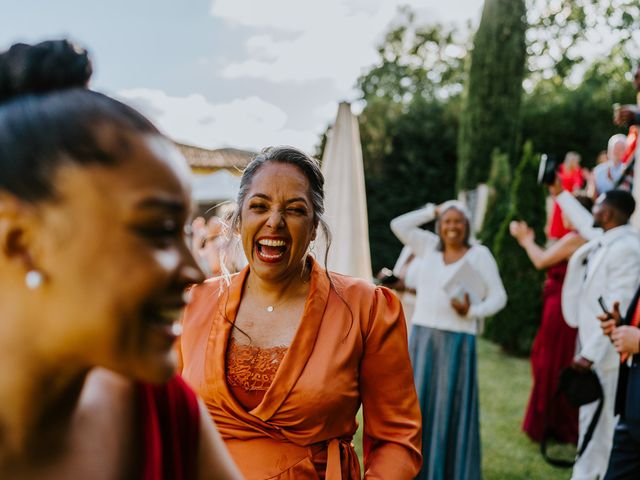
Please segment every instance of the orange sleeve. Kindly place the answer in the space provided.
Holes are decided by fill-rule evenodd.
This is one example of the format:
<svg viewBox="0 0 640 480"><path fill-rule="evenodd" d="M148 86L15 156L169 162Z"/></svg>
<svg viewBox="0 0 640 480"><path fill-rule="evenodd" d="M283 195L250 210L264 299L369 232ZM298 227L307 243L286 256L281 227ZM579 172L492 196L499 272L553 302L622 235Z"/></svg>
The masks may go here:
<svg viewBox="0 0 640 480"><path fill-rule="evenodd" d="M380 287L376 289L365 338L364 353L360 369L360 391L363 405L364 423L364 478L369 480L380 479L412 480L418 473L422 464L421 447L421 418L408 351L407 334L403 310L397 297L388 289Z"/></svg>
<svg viewBox="0 0 640 480"><path fill-rule="evenodd" d="M174 348L176 352L177 358L177 362L176 373L180 375L181 375L183 368L183 359L182 355L181 338L178 338L176 342L175 343Z"/></svg>

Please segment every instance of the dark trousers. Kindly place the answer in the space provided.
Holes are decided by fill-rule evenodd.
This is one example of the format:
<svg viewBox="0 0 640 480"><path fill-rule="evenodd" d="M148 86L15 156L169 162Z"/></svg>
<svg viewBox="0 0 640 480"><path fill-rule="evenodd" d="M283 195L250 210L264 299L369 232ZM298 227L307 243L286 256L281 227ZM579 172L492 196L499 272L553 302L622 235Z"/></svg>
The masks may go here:
<svg viewBox="0 0 640 480"><path fill-rule="evenodd" d="M640 425L631 425L621 420L615 430L612 449L607 472L604 480L635 480L640 479Z"/></svg>

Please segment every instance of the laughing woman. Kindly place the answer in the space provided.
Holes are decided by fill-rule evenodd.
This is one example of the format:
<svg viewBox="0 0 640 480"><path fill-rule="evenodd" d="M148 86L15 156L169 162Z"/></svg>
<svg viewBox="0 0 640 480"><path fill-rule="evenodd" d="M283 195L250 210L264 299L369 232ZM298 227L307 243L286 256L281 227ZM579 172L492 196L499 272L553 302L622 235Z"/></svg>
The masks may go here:
<svg viewBox="0 0 640 480"><path fill-rule="evenodd" d="M196 288L185 314L182 341L183 375L202 395L235 461L248 480L277 479L303 479L352 480L361 479L359 462L351 442L357 427L356 414L362 404L364 416L364 479L412 480L420 469L420 415L408 355L405 323L399 300L388 290L365 281L327 272L308 254L309 247L323 221L323 177L316 162L302 152L289 147L269 148L254 158L243 174L232 226L240 235L249 266L230 279L218 278Z"/></svg>
<svg viewBox="0 0 640 480"><path fill-rule="evenodd" d="M507 297L494 259L487 247L469 244L470 226L468 211L459 201L448 201L439 206L428 204L425 208L402 215L391 222L391 228L395 235L416 254L419 267L416 284L416 304L412 320L413 325L410 337L410 351L423 419L423 441L424 465L418 480L475 480L481 478L481 466L475 336L479 319L496 313L505 306ZM472 292L470 285L479 285L483 288L475 288L477 299L467 293L452 299L444 288L452 278ZM436 219L436 234L423 230L418 226Z"/></svg>
<svg viewBox="0 0 640 480"><path fill-rule="evenodd" d="M0 479L215 479L236 480L240 478L209 418L193 392L174 373L177 361L173 347L184 287L203 278L182 237L190 203L188 168L171 142L138 112L111 98L85 89L92 70L86 52L64 40L33 45L17 44L0 56L0 400Z"/></svg>

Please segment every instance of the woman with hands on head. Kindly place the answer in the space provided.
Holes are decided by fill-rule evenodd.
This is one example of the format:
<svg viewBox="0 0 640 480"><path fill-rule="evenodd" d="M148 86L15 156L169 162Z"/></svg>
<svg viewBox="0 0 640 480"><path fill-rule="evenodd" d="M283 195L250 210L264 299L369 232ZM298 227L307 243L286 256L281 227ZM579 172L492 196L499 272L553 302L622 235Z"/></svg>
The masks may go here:
<svg viewBox="0 0 640 480"><path fill-rule="evenodd" d="M188 168L173 145L142 115L120 102L86 88L92 69L86 51L61 39L33 45L17 44L0 55L0 356L0 478L49 479L87 478L98 479L240 479L214 426L192 392L174 373L177 359L172 345L178 333L177 315L185 303L184 287L203 279L183 237L183 227L189 214L190 196Z"/></svg>
<svg viewBox="0 0 640 480"><path fill-rule="evenodd" d="M416 284L416 302L409 345L413 371L423 417L423 445L424 467L417 478L435 480L469 480L481 478L480 442L475 338L480 318L495 314L505 306L507 298L494 258L485 246L470 243L471 230L468 211L459 201L449 201L437 206L431 203L420 209L400 216L391 221L391 229L397 237L415 253L419 267ZM445 288L452 279L463 274L475 277L461 280L463 284L480 283L484 292L477 298L471 298L469 290L460 293L459 298L451 298ZM436 219L435 233L423 230L418 226Z"/></svg>
<svg viewBox="0 0 640 480"><path fill-rule="evenodd" d="M509 226L510 233L525 251L536 269L547 271L543 291L543 304L541 322L532 346L531 357L532 372L534 381L522 428L533 441L541 442L545 433L556 440L567 443L576 443L578 435L578 411L565 398L554 398L560 371L572 364L575 351L577 329L571 327L564 321L561 305L561 293L568 260L575 251L587 241L572 229L573 227L563 214L562 220L565 228L570 232L545 249L536 244L534 231L523 221L512 221ZM588 196L578 196L577 198L584 207L590 209L593 202Z"/></svg>
<svg viewBox="0 0 640 480"><path fill-rule="evenodd" d="M231 231L240 236L249 265L235 276L215 278L193 289L193 299L184 313L181 347L184 378L201 394L231 453L246 479L297 479L360 480L360 465L351 441L357 428L356 415L362 404L364 423L364 479L412 480L420 469L420 415L407 347L406 326L399 300L391 291L362 280L326 271L309 253L319 227L327 233L324 219L324 180L317 162L293 147L273 147L264 150L253 159L242 175L236 210L230 220Z"/></svg>

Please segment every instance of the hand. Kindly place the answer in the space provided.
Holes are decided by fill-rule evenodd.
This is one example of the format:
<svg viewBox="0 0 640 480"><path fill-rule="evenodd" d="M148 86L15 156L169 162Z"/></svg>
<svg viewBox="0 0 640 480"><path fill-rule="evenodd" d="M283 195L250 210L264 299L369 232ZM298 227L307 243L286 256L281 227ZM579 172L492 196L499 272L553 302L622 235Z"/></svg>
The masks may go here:
<svg viewBox="0 0 640 480"><path fill-rule="evenodd" d="M579 355L574 358L570 367L577 371L584 372L591 370L593 362Z"/></svg>
<svg viewBox="0 0 640 480"><path fill-rule="evenodd" d="M517 242L521 245L529 241L535 241L535 234L532 229L528 226L526 222L522 221L512 221L509 225L509 231L511 235L515 238Z"/></svg>
<svg viewBox="0 0 640 480"><path fill-rule="evenodd" d="M461 316L466 316L469 310L470 306L470 302L469 295L465 292L463 302L461 302L455 298L451 299L450 303L453 309Z"/></svg>
<svg viewBox="0 0 640 480"><path fill-rule="evenodd" d="M554 197L560 194L564 189L562 185L560 177L556 174L555 180L553 184L549 185L548 186L549 193Z"/></svg>
<svg viewBox="0 0 640 480"><path fill-rule="evenodd" d="M614 117L614 124L621 126L626 126L635 123L636 116L638 112L638 107L634 105L623 105L615 112Z"/></svg>
<svg viewBox="0 0 640 480"><path fill-rule="evenodd" d="M390 289L394 290L398 292L402 292L406 290L406 287L403 280L402 279L398 279L398 280L394 282L389 284L385 284L384 286Z"/></svg>
<svg viewBox="0 0 640 480"><path fill-rule="evenodd" d="M597 316L601 323L601 327L603 331L604 335L611 337L611 335L615 329L620 323L621 319L621 314L619 310L619 302L615 301L612 310L609 314L603 313Z"/></svg>
<svg viewBox="0 0 640 480"><path fill-rule="evenodd" d="M640 329L632 326L625 325L615 328L611 335L611 338L614 346L619 353L635 354L640 352Z"/></svg>

